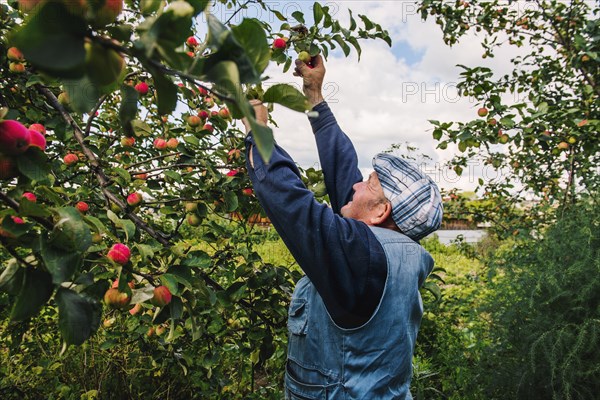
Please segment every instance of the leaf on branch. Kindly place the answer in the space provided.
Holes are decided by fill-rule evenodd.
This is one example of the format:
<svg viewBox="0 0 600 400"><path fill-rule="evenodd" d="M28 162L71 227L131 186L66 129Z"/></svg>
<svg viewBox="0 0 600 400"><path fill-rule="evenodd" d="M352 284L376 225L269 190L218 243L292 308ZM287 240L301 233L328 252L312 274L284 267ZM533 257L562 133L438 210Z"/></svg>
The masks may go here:
<svg viewBox="0 0 600 400"><path fill-rule="evenodd" d="M27 267L25 271L23 284L12 308L10 318L14 321L23 321L37 314L43 306L51 297L53 290L52 279L50 274L32 267Z"/></svg>
<svg viewBox="0 0 600 400"><path fill-rule="evenodd" d="M46 267L52 276L52 282L57 285L70 280L74 273L78 270L82 263L83 259L82 254L75 252L67 252L63 249L54 247L48 241L47 237L40 237L41 256Z"/></svg>
<svg viewBox="0 0 600 400"><path fill-rule="evenodd" d="M63 338L67 344L81 345L97 330L100 324L101 314L101 305L95 300L83 294L77 293L69 289L61 288L57 292L56 296L59 312L59 328Z"/></svg>
<svg viewBox="0 0 600 400"><path fill-rule="evenodd" d="M299 90L292 86L287 84L277 84L270 87L264 94L264 102L277 103L296 111L303 112L310 110L311 106L306 98Z"/></svg>
<svg viewBox="0 0 600 400"><path fill-rule="evenodd" d="M0 276L0 291L4 292L10 295L17 295L22 287L25 274L25 269L20 267L19 263L14 259L10 259L7 266Z"/></svg>

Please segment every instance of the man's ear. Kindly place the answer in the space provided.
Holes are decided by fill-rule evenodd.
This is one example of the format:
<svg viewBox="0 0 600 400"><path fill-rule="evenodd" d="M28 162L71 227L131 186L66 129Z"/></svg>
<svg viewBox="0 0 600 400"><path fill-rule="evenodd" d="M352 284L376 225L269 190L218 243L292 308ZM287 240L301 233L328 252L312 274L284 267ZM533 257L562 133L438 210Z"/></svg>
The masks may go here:
<svg viewBox="0 0 600 400"><path fill-rule="evenodd" d="M372 213L370 219L371 225L377 226L385 223L391 215L392 209L391 203L388 201L384 201L386 202L381 202L376 205L371 209Z"/></svg>

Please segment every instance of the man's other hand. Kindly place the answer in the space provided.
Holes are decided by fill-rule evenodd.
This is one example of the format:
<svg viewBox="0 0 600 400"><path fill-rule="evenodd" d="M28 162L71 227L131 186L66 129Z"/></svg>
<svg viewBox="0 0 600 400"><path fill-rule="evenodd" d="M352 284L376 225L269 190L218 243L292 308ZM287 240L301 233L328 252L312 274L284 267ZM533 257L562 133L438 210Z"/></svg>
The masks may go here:
<svg viewBox="0 0 600 400"><path fill-rule="evenodd" d="M255 116L257 123L266 126L268 119L268 111L267 109L260 100L254 99L255 100L250 100L250 104L254 107ZM245 127L247 133L252 129L249 122L245 117L242 121Z"/></svg>

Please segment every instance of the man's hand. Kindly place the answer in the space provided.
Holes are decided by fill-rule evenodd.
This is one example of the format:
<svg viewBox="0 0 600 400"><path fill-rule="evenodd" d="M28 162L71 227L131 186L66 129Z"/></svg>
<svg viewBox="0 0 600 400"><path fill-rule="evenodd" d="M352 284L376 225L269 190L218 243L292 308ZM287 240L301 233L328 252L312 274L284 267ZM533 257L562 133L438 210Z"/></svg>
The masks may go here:
<svg viewBox="0 0 600 400"><path fill-rule="evenodd" d="M252 99L254 100L250 100L250 104L254 107L255 116L257 123L262 125L267 126L268 116L268 111L261 101L256 99ZM242 121L248 134L251 129L249 121L244 117Z"/></svg>
<svg viewBox="0 0 600 400"><path fill-rule="evenodd" d="M312 68L299 59L295 60L295 69L294 76L299 76L303 78L303 91L306 96L313 107L323 101L322 88L325 72L325 66L321 55L317 55L311 59Z"/></svg>

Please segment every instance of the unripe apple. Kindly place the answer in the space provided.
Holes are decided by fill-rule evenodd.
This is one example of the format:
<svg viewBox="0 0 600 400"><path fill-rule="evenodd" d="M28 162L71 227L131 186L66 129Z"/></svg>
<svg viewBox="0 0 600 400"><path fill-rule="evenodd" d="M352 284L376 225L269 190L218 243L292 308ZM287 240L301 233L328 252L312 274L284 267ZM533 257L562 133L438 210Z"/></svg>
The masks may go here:
<svg viewBox="0 0 600 400"><path fill-rule="evenodd" d="M68 153L68 154L64 156L63 161L67 166L71 166L74 165L79 162L79 158L76 154L70 153Z"/></svg>
<svg viewBox="0 0 600 400"><path fill-rule="evenodd" d="M135 192L130 194L129 194L126 201L127 201L127 204L133 207L139 205L142 201L143 199L140 193Z"/></svg>
<svg viewBox="0 0 600 400"><path fill-rule="evenodd" d="M298 59L305 63L305 64L309 64L311 62L312 58L310 54L306 51L301 51L298 55Z"/></svg>
<svg viewBox="0 0 600 400"><path fill-rule="evenodd" d="M43 124L35 123L29 126L29 130L37 131L38 132L44 135L46 135L46 129Z"/></svg>
<svg viewBox="0 0 600 400"><path fill-rule="evenodd" d="M509 141L509 137L508 135L504 133L499 136L499 142L503 144L505 144Z"/></svg>
<svg viewBox="0 0 600 400"><path fill-rule="evenodd" d="M187 223L191 226L195 227L200 225L201 224L201 220L200 217L195 214L188 214L186 218Z"/></svg>
<svg viewBox="0 0 600 400"><path fill-rule="evenodd" d="M9 65L9 71L11 72L20 74L25 72L25 65L21 63L15 62L10 62Z"/></svg>
<svg viewBox="0 0 600 400"><path fill-rule="evenodd" d="M484 107L480 107L477 112L478 116L483 117L487 116L488 114L488 109Z"/></svg>
<svg viewBox="0 0 600 400"><path fill-rule="evenodd" d="M7 58L11 61L21 62L24 61L24 56L23 54L18 48L14 47L10 47L7 52Z"/></svg>
<svg viewBox="0 0 600 400"><path fill-rule="evenodd" d="M207 130L211 133L215 132L214 131L214 129L213 125L209 124L205 124L203 127L203 130Z"/></svg>
<svg viewBox="0 0 600 400"><path fill-rule="evenodd" d="M118 15L122 12L123 8L123 0L104 0L103 5L96 13L93 23L96 26L102 27L115 21Z"/></svg>
<svg viewBox="0 0 600 400"><path fill-rule="evenodd" d="M167 328L163 325L158 325L160 326L157 326L155 331L157 336L162 336L165 332Z"/></svg>
<svg viewBox="0 0 600 400"><path fill-rule="evenodd" d="M276 38L273 43L273 48L276 49L285 49L287 46L287 42L285 39L281 38Z"/></svg>
<svg viewBox="0 0 600 400"><path fill-rule="evenodd" d="M31 132L23 125L20 122L12 120L5 120L0 123L0 152L9 155L18 155L24 153L29 147L31 139Z"/></svg>
<svg viewBox="0 0 600 400"><path fill-rule="evenodd" d="M198 42L196 38L192 36L191 36L187 38L186 43L189 47L193 48L197 46L198 46Z"/></svg>
<svg viewBox="0 0 600 400"><path fill-rule="evenodd" d="M492 126L495 126L497 124L497 120L494 118L492 118L488 120L488 124Z"/></svg>
<svg viewBox="0 0 600 400"><path fill-rule="evenodd" d="M113 245L107 254L108 258L117 263L122 265L126 264L129 260L131 255L130 249L126 245L119 243Z"/></svg>
<svg viewBox="0 0 600 400"><path fill-rule="evenodd" d="M30 12L40 4L43 0L19 0L18 5L19 3L19 8L22 12L26 13Z"/></svg>
<svg viewBox="0 0 600 400"><path fill-rule="evenodd" d="M59 103L65 107L69 107L70 105L70 99L68 93L63 91L58 95L58 99Z"/></svg>
<svg viewBox="0 0 600 400"><path fill-rule="evenodd" d="M15 160L11 157L1 154L0 155L0 180L8 180L18 176L18 172Z"/></svg>
<svg viewBox="0 0 600 400"><path fill-rule="evenodd" d="M570 136L567 141L568 141L569 145L570 143L571 145L576 143L577 141L576 137L572 136Z"/></svg>
<svg viewBox="0 0 600 400"><path fill-rule="evenodd" d="M242 190L242 194L249 197L253 196L253 189L251 188L245 188L243 189Z"/></svg>
<svg viewBox="0 0 600 400"><path fill-rule="evenodd" d="M210 109L211 108L215 105L214 100L213 98L209 97L205 97L204 100L205 105Z"/></svg>
<svg viewBox="0 0 600 400"><path fill-rule="evenodd" d="M135 142L135 138L133 137L123 137L120 142L123 147L133 147Z"/></svg>
<svg viewBox="0 0 600 400"><path fill-rule="evenodd" d="M164 139L160 138L156 138L153 143L155 149L159 150L163 150L167 148L167 143Z"/></svg>
<svg viewBox="0 0 600 400"><path fill-rule="evenodd" d="M202 110L197 113L198 117L202 119L204 121L208 119L210 115L207 110Z"/></svg>
<svg viewBox="0 0 600 400"><path fill-rule="evenodd" d="M24 198L25 198L30 201L35 203L37 201L37 197L33 193L29 192L24 192L22 196Z"/></svg>
<svg viewBox="0 0 600 400"><path fill-rule="evenodd" d="M231 162L239 159L241 155L241 151L238 149L231 149L228 153L228 160Z"/></svg>
<svg viewBox="0 0 600 400"><path fill-rule="evenodd" d="M222 108L218 111L218 115L222 118L225 119L229 119L230 117L231 116L229 111L228 108Z"/></svg>
<svg viewBox="0 0 600 400"><path fill-rule="evenodd" d="M147 334L146 332L147 337L151 337L154 336L155 332L155 328L154 327L150 327L149 329L148 327Z"/></svg>
<svg viewBox="0 0 600 400"><path fill-rule="evenodd" d="M142 306L139 302L138 304L135 304L134 307L129 310L130 315L135 315L141 312L142 308Z"/></svg>
<svg viewBox="0 0 600 400"><path fill-rule="evenodd" d="M37 147L43 151L45 151L46 147L46 139L42 133L30 129L30 146L33 147Z"/></svg>
<svg viewBox="0 0 600 400"><path fill-rule="evenodd" d="M119 292L119 290L115 288L109 288L105 293L104 297L104 301L106 304L108 306L115 309L123 309L128 307L131 300L131 295L127 293Z"/></svg>
<svg viewBox="0 0 600 400"><path fill-rule="evenodd" d="M158 307L163 307L167 305L171 302L172 296L170 290L165 286L159 286L154 289L153 297L150 301L152 304Z"/></svg>
<svg viewBox="0 0 600 400"><path fill-rule="evenodd" d="M136 84L134 88L140 95L144 96L148 93L149 89L149 87L147 83L145 82L140 82Z"/></svg>
<svg viewBox="0 0 600 400"><path fill-rule="evenodd" d="M194 202L186 202L184 206L186 211L186 212L190 213L195 212L198 208L198 203Z"/></svg>
<svg viewBox="0 0 600 400"><path fill-rule="evenodd" d="M85 64L86 66L86 72L91 81L101 86L109 85L114 82L121 74L125 65L123 57L113 49L106 47L99 43L86 41L84 45L86 52Z"/></svg>
<svg viewBox="0 0 600 400"><path fill-rule="evenodd" d="M178 139L174 138L169 138L171 139L167 140L167 147L173 150L178 148L179 143Z"/></svg>
<svg viewBox="0 0 600 400"><path fill-rule="evenodd" d="M85 202L81 201L77 203L76 203L75 207L78 211L82 213L86 213L89 209L89 205Z"/></svg>
<svg viewBox="0 0 600 400"><path fill-rule="evenodd" d="M199 116L195 115L192 115L187 118L187 124L191 127L199 127L202 122L201 118Z"/></svg>

